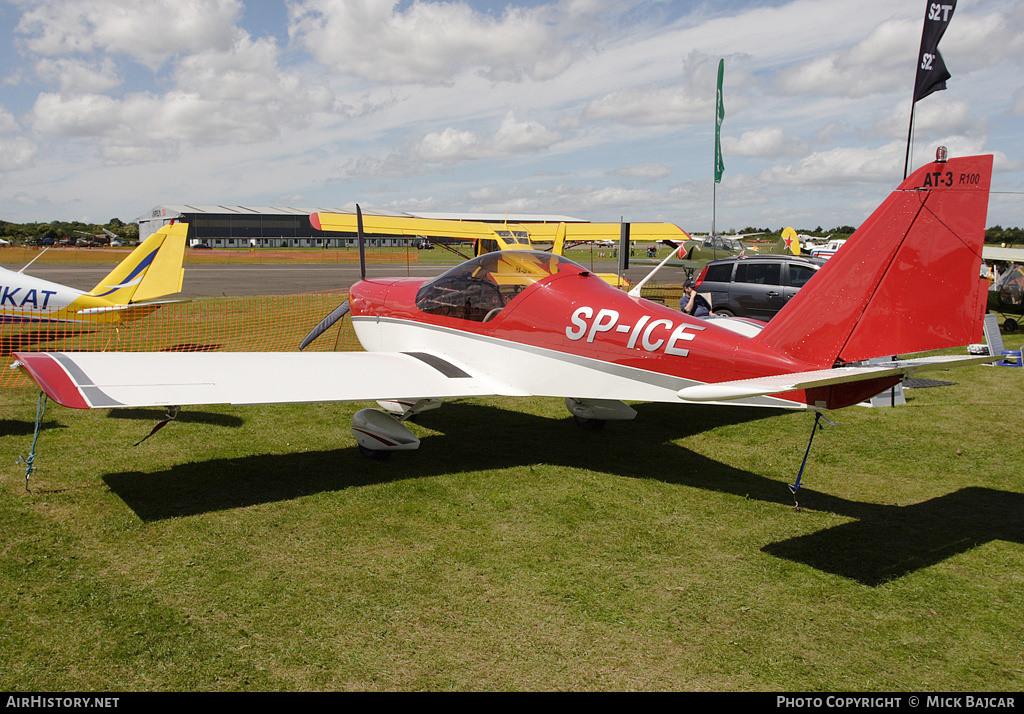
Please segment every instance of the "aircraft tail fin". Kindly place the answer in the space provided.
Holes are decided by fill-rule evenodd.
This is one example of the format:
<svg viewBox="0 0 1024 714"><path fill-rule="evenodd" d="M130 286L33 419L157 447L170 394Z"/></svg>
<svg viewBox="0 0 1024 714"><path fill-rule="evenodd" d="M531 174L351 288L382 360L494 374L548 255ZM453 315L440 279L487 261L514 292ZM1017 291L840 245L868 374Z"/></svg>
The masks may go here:
<svg viewBox="0 0 1024 714"><path fill-rule="evenodd" d="M165 226L146 239L110 273L101 280L89 294L95 297L101 297L119 304L151 299L180 291L183 283L183 260L188 224L178 223Z"/></svg>
<svg viewBox="0 0 1024 714"><path fill-rule="evenodd" d="M757 338L770 348L821 369L869 359L965 345L980 341L986 302L986 286L979 276L992 169L992 155L959 158L928 164L907 178L875 211L838 251L771 321Z"/></svg>
<svg viewBox="0 0 1024 714"><path fill-rule="evenodd" d="M795 230L791 227L787 227L783 231L777 244L775 252L796 255L801 255L801 248L798 236Z"/></svg>

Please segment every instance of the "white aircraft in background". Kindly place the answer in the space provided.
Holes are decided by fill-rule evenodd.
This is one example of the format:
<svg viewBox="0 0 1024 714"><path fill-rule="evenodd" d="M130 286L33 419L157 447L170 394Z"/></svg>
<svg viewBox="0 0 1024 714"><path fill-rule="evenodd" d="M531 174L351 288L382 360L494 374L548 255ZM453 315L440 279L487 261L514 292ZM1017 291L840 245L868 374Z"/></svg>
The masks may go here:
<svg viewBox="0 0 1024 714"><path fill-rule="evenodd" d="M155 309L154 305L140 302L179 292L183 281L183 257L188 224L167 225L148 238L91 290L86 292L67 286L24 274L30 263L19 271L0 268L0 323L43 322L113 322L141 317Z"/></svg>

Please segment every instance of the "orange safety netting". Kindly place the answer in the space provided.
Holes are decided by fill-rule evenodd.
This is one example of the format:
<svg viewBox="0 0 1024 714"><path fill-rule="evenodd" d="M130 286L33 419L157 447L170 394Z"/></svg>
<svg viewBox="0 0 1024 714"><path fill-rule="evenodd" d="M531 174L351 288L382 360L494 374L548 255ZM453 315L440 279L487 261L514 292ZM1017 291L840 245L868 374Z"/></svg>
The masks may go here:
<svg viewBox="0 0 1024 714"><path fill-rule="evenodd" d="M0 347L5 358L18 351L106 351L110 352L197 351L297 351L301 341L318 323L348 297L346 289L321 292L274 296L226 297L196 299L191 301L140 307L134 318L126 320L124 313L111 313L101 321L86 323L35 323L20 325L3 325L0 334ZM346 316L307 347L305 351L342 351L361 350L350 319ZM651 284L642 290L645 298L676 307L682 292L680 286ZM0 388L29 386L32 382L22 371L5 368L9 362L0 366Z"/></svg>
<svg viewBox="0 0 1024 714"><path fill-rule="evenodd" d="M292 295L210 298L158 305L135 319L101 321L86 323L34 323L18 325L3 325L0 341L5 358L18 351L297 351L301 341L314 327L347 297L347 290ZM305 351L344 351L361 349L349 320L346 316L310 345ZM0 387L27 386L32 382L21 370L5 369L0 369Z"/></svg>

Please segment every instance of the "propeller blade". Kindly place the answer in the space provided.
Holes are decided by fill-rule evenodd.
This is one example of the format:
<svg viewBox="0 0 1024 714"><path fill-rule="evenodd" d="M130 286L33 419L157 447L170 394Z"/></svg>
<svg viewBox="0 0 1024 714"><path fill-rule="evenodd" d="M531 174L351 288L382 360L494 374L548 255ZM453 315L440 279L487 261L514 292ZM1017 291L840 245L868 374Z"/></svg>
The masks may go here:
<svg viewBox="0 0 1024 714"><path fill-rule="evenodd" d="M301 352L310 344L349 312L350 308L349 302L347 299L337 307L314 328L302 341L299 348ZM365 237L363 227L362 215L360 206L356 203L357 229L361 280L365 279L366 275L365 252Z"/></svg>
<svg viewBox="0 0 1024 714"><path fill-rule="evenodd" d="M365 240L361 210L358 204L356 204L357 222L357 233L359 253L361 280L365 280L366 275L365 254Z"/></svg>
<svg viewBox="0 0 1024 714"><path fill-rule="evenodd" d="M303 350L318 337L330 328L336 322L349 312L350 308L349 302L347 299L337 307L314 328L301 342L299 349Z"/></svg>

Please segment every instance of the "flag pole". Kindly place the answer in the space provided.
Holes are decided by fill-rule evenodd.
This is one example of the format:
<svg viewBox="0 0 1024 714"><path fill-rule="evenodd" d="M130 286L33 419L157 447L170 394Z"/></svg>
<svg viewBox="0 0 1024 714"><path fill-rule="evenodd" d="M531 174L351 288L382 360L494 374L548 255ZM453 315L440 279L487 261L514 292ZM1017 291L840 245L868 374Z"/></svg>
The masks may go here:
<svg viewBox="0 0 1024 714"><path fill-rule="evenodd" d="M946 81L950 75L938 50L938 45L951 19L956 7L956 0L943 0L939 2L928 0L926 4L926 10L916 73L914 92L912 100L910 124L908 135L904 176L904 181L908 175L910 153L914 122L914 109L917 102L934 92L946 89Z"/></svg>
<svg viewBox="0 0 1024 714"><path fill-rule="evenodd" d="M903 179L906 180L908 175L909 163L914 122L914 114L915 102L912 102L911 107L910 120L908 130L907 146L906 151L904 173Z"/></svg>
<svg viewBox="0 0 1024 714"><path fill-rule="evenodd" d="M717 185L721 180L724 169L721 150L721 127L725 114L723 96L724 62L724 57L719 62L718 71L716 105L715 136L715 157L713 191L713 210L711 234L713 257L716 257L716 217Z"/></svg>

